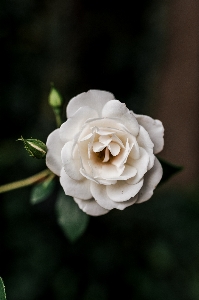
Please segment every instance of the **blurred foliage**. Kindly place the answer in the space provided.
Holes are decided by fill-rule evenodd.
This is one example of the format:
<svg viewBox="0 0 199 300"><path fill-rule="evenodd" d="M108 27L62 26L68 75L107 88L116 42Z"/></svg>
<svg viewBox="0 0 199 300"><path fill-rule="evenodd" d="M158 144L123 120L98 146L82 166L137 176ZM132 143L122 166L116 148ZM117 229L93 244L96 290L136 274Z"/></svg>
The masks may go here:
<svg viewBox="0 0 199 300"><path fill-rule="evenodd" d="M0 299L2 300L6 300L5 287L2 279L0 276Z"/></svg>
<svg viewBox="0 0 199 300"><path fill-rule="evenodd" d="M4 277L8 299L69 299L120 299L126 291L129 299L152 299L156 300L163 299L198 299L199 295L198 283L199 265L199 209L198 192L186 193L174 190L170 191L157 190L153 198L148 202L130 207L123 211L113 211L102 217L91 218L86 233L75 243L70 243L67 239L57 223L53 208L55 204L53 195L49 200L31 207L27 200L29 195L28 189L13 192L16 197L6 194L2 212L4 233L2 238L1 257L7 257L2 261L3 265L2 273Z"/></svg>
<svg viewBox="0 0 199 300"><path fill-rule="evenodd" d="M67 103L71 97L92 88L108 90L137 113L145 113L155 105L156 98L155 87L162 56L165 50L167 1L151 0L116 2L112 0L93 1L89 0L1 0L0 5L0 24L2 75L0 86L0 124L1 128L0 157L1 184L28 177L45 168L45 160L33 160L27 156L19 143L15 142L20 135L45 141L48 135L56 126L53 113L48 104L48 97L51 81L56 86ZM114 210L104 216L90 218L88 228L84 235L74 243L70 243L57 222L55 212L55 197L59 191L59 183L57 179L53 192L46 200L34 205L30 205L31 188L24 188L1 195L0 208L1 225L0 274L4 281L8 300L38 300L42 299L63 300L91 300L124 299L124 292L129 299L140 300L195 300L199 299L199 191L186 186L184 190L167 190L164 185L157 189L152 199L148 202L130 207L122 212Z"/></svg>
<svg viewBox="0 0 199 300"><path fill-rule="evenodd" d="M56 200L56 208L57 220L66 236L69 240L70 242L74 242L79 238L80 238L87 228L89 221L89 215L85 214L82 210L80 210L78 206L75 202L71 196L65 195L65 194L62 188L59 193L58 197Z"/></svg>
<svg viewBox="0 0 199 300"><path fill-rule="evenodd" d="M164 183L169 180L172 176L179 172L183 170L183 167L181 166L179 166L172 164L171 163L164 160L160 158L158 158L160 162L163 169L163 173L162 180L161 178L160 184Z"/></svg>

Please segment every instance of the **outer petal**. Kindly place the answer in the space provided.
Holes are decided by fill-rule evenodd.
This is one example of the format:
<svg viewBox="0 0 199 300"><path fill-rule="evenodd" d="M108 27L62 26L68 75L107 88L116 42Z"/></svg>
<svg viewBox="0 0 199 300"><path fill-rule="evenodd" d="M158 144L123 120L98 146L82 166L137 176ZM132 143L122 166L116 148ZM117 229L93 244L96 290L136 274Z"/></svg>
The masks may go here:
<svg viewBox="0 0 199 300"><path fill-rule="evenodd" d="M105 214L109 212L109 210L104 209L104 208L97 204L97 203L93 198L85 201L77 198L74 198L75 202L78 204L79 208L83 210L83 211L89 215L94 216L104 215Z"/></svg>
<svg viewBox="0 0 199 300"><path fill-rule="evenodd" d="M111 100L104 105L102 112L102 116L106 118L118 118L122 124L126 126L129 131L136 137L139 131L139 126L137 121L136 118L133 113L129 111L125 104L117 100Z"/></svg>
<svg viewBox="0 0 199 300"><path fill-rule="evenodd" d="M80 172L81 166L81 164L79 156L77 157L73 157L73 143L74 142L70 141L66 143L62 149L61 154L62 161L64 168L64 169L68 176L75 180L81 180L84 178Z"/></svg>
<svg viewBox="0 0 199 300"><path fill-rule="evenodd" d="M138 201L135 203L141 203L148 200L153 195L153 191L156 187L157 185L160 181L162 177L163 172L162 167L160 163L157 158L155 158L154 165L152 169L148 171L144 177L144 184L139 193Z"/></svg>
<svg viewBox="0 0 199 300"><path fill-rule="evenodd" d="M89 118L93 118L97 117L98 114L97 114L96 110L90 108L90 107L84 106L86 107L81 107L76 111L72 117L71 117L65 122L61 125L60 130L60 138L64 141L62 142L66 142L73 139L75 135L79 132L81 128Z"/></svg>
<svg viewBox="0 0 199 300"><path fill-rule="evenodd" d="M49 169L54 173L59 176L60 176L61 168L62 168L61 153L62 148L64 145L59 136L59 130L61 129L56 129L49 135L47 139L46 144L48 150L46 156L46 164Z"/></svg>
<svg viewBox="0 0 199 300"><path fill-rule="evenodd" d="M135 184L140 181L146 172L147 172L148 168L149 159L149 155L145 149L141 147L140 148L140 157L141 158L134 160L130 157L129 157L127 162L137 170L137 172L136 176L129 179L127 178L128 179L127 183L130 184Z"/></svg>
<svg viewBox="0 0 199 300"><path fill-rule="evenodd" d="M144 127L149 134L149 135L151 139L154 144L154 152L155 154L160 152L163 148L164 144L164 137L163 139L164 133L164 128L161 121L153 119L151 117L144 115L137 115L135 114L139 124Z"/></svg>
<svg viewBox="0 0 199 300"><path fill-rule="evenodd" d="M106 187L105 185L101 185L94 182L92 182L91 185L91 192L94 198L99 205L106 209L110 210L114 208L117 208L118 204L111 200L108 196L106 191Z"/></svg>
<svg viewBox="0 0 199 300"><path fill-rule="evenodd" d="M78 95L70 100L67 107L67 114L68 118L72 116L80 107L87 106L94 109L98 112L98 116L101 117L101 114L103 106L110 100L115 99L114 95L109 92L105 91L97 90L89 90L89 91L85 93L85 92Z"/></svg>
<svg viewBox="0 0 199 300"><path fill-rule="evenodd" d="M140 190L143 184L143 180L142 180L136 184L132 185L127 184L125 181L119 181L114 185L107 186L107 194L110 198L112 200L116 202L121 202L126 201L135 196Z"/></svg>
<svg viewBox="0 0 199 300"><path fill-rule="evenodd" d="M121 210L122 210L131 205L135 203L138 197L137 195L129 200L128 201L120 202L115 202L110 199L107 194L106 187L107 186L97 184L93 182L91 184L91 192L93 196L98 204L106 209L110 210L114 208Z"/></svg>
<svg viewBox="0 0 199 300"><path fill-rule="evenodd" d="M84 200L87 200L92 198L92 195L90 191L90 184L89 180L85 179L81 180L75 180L69 177L66 173L63 167L61 170L60 183L62 186L64 190L65 194L69 195L70 196L80 198Z"/></svg>
<svg viewBox="0 0 199 300"><path fill-rule="evenodd" d="M149 159L148 170L152 168L153 166L155 157L153 151L154 145L150 138L149 134L148 133L144 128L145 127L140 126L140 130L138 135L137 138L138 145L145 149L148 153L149 155Z"/></svg>

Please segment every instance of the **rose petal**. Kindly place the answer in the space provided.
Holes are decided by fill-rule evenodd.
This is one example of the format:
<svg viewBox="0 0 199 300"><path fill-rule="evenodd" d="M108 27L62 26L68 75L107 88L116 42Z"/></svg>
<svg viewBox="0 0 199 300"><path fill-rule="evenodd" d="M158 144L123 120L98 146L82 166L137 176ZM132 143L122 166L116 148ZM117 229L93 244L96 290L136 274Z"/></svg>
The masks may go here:
<svg viewBox="0 0 199 300"><path fill-rule="evenodd" d="M61 155L61 151L64 144L61 140L59 136L59 133L60 129L56 129L49 135L47 139L46 144L48 150L46 156L46 164L49 169L54 173L59 176L61 171L62 166Z"/></svg>
<svg viewBox="0 0 199 300"><path fill-rule="evenodd" d="M157 185L160 181L162 177L163 172L162 167L160 163L156 157L155 159L153 168L148 171L144 177L144 184L139 193L138 201L135 203L141 203L148 200L153 194L153 192Z"/></svg>
<svg viewBox="0 0 199 300"><path fill-rule="evenodd" d="M114 95L109 92L98 90L89 90L89 91L85 93L85 92L78 95L70 100L67 106L67 116L68 118L72 116L80 107L87 106L91 108L96 110L98 112L98 116L101 117L101 114L103 106L110 100L115 99Z"/></svg>
<svg viewBox="0 0 199 300"><path fill-rule="evenodd" d="M149 135L151 139L154 144L154 152L155 154L160 152L163 148L164 144L164 128L161 121L153 119L151 117L144 115L139 115L135 114L139 124L143 126L149 134Z"/></svg>
<svg viewBox="0 0 199 300"><path fill-rule="evenodd" d="M103 128L104 129L96 127L96 132L100 135L104 136L109 135L115 133L111 130L107 130Z"/></svg>
<svg viewBox="0 0 199 300"><path fill-rule="evenodd" d="M107 194L106 190L106 186L102 186L93 182L91 184L91 192L94 198L98 204L106 209L111 210L115 208L121 210L122 210L136 202L137 198L137 195L131 199L127 201L123 202L115 202L110 199Z"/></svg>
<svg viewBox="0 0 199 300"><path fill-rule="evenodd" d="M149 134L148 133L144 128L145 127L140 126L140 128L139 133L137 137L137 141L139 145L140 146L146 149L153 149L154 145L150 138Z"/></svg>
<svg viewBox="0 0 199 300"><path fill-rule="evenodd" d="M135 184L140 181L140 178L141 180L146 172L147 172L148 168L149 159L149 155L145 149L141 147L140 148L140 158L136 160L132 159L132 158L129 154L129 157L127 161L128 164L133 167L137 170L137 173L135 177L133 178L128 179L127 183L130 184Z"/></svg>
<svg viewBox="0 0 199 300"><path fill-rule="evenodd" d="M107 210L102 207L93 199L87 200L83 200L76 198L74 198L75 202L78 204L79 208L89 215L94 216L98 216L103 215L109 212L109 210Z"/></svg>
<svg viewBox="0 0 199 300"><path fill-rule="evenodd" d="M124 165L128 158L130 152L132 148L132 145L130 148L129 142L127 137L126 145L125 148L120 150L120 152L117 156L112 159L111 163L119 168L123 165Z"/></svg>
<svg viewBox="0 0 199 300"><path fill-rule="evenodd" d="M139 148L140 148L137 142L136 138L132 138L133 142L133 145L131 149L130 156L134 159L138 159L140 156Z"/></svg>
<svg viewBox="0 0 199 300"><path fill-rule="evenodd" d="M93 133L90 133L88 134L82 138L79 139L79 141L84 141L90 139L93 135Z"/></svg>
<svg viewBox="0 0 199 300"><path fill-rule="evenodd" d="M99 142L95 142L94 144L93 142L93 151L95 152L99 152L103 150L106 146L103 144Z"/></svg>
<svg viewBox="0 0 199 300"><path fill-rule="evenodd" d="M100 175L99 177L101 177L103 179L109 179L114 180L114 178L121 176L122 172L123 173L125 166L123 166L119 167L119 168L111 164L107 163L108 164L102 164Z"/></svg>
<svg viewBox="0 0 199 300"><path fill-rule="evenodd" d="M108 148L106 146L105 153L105 154L103 162L108 162L110 157L110 153Z"/></svg>
<svg viewBox="0 0 199 300"><path fill-rule="evenodd" d="M100 206L106 209L108 209L110 210L117 207L117 204L110 199L107 194L106 190L106 186L104 185L97 184L93 182L92 182L90 187L91 193L92 194L94 198Z"/></svg>
<svg viewBox="0 0 199 300"><path fill-rule="evenodd" d="M93 116L97 116L97 112L89 107L85 106L78 109L72 117L71 117L65 122L61 125L60 130L60 137L63 142L66 142L73 139L75 135L79 132L81 128L89 118L92 118Z"/></svg>
<svg viewBox="0 0 199 300"><path fill-rule="evenodd" d="M99 137L99 142L105 145L106 147L112 140L113 139L109 136L104 135Z"/></svg>
<svg viewBox="0 0 199 300"><path fill-rule="evenodd" d="M129 179L130 181L130 178L135 176L137 173L137 172L136 168L133 167L126 164L125 167L125 168L121 176L112 178L110 179L115 180L127 180Z"/></svg>
<svg viewBox="0 0 199 300"><path fill-rule="evenodd" d="M93 119L89 119L88 121L85 122L90 126L90 128L94 127L100 131L100 130L102 131L102 135L112 134L118 132L124 132L125 127L126 128L123 124L119 123L117 119L111 118L97 118ZM100 133L101 135L101 132Z"/></svg>
<svg viewBox="0 0 199 300"><path fill-rule="evenodd" d="M116 202L121 202L129 200L130 198L135 196L140 190L143 184L143 180L141 180L141 181L134 185L130 185L128 184L124 181L118 181L117 184L113 185L107 186L107 193L111 200L115 201Z"/></svg>
<svg viewBox="0 0 199 300"><path fill-rule="evenodd" d="M139 126L137 121L136 118L133 113L131 113L124 103L119 102L121 101L115 100L109 100L104 106L102 112L102 116L108 118L118 118L122 124L124 124L128 129L134 136L138 136L137 135L139 131Z"/></svg>
<svg viewBox="0 0 199 300"><path fill-rule="evenodd" d="M111 142L108 146L108 148L113 156L117 156L118 155L120 151L120 147L117 143L113 142Z"/></svg>
<svg viewBox="0 0 199 300"><path fill-rule="evenodd" d="M119 137L115 134L113 134L112 137L112 141L118 143L119 144L121 148L125 148L122 142Z"/></svg>
<svg viewBox="0 0 199 300"><path fill-rule="evenodd" d="M60 179L60 183L62 186L66 195L71 195L69 196L80 198L85 200L93 198L92 197L90 190L90 181L86 179L80 180L75 180L69 177L66 173L64 169L62 167Z"/></svg>
<svg viewBox="0 0 199 300"><path fill-rule="evenodd" d="M99 184L104 185L109 185L116 184L117 180L113 180L109 179L105 180L107 179L100 179L98 178L97 180Z"/></svg>
<svg viewBox="0 0 199 300"><path fill-rule="evenodd" d="M83 178L82 174L80 172L81 165L81 161L79 155L79 153L78 152L74 158L73 153L73 142L71 141L69 142L67 142L62 149L61 153L62 163L63 163L64 169L68 176L75 180L82 180ZM76 152L78 151L77 149Z"/></svg>
<svg viewBox="0 0 199 300"><path fill-rule="evenodd" d="M93 176L93 174L91 175L88 174L85 169L81 168L80 171L81 174L86 178L91 181L93 181L97 183L99 183Z"/></svg>
<svg viewBox="0 0 199 300"><path fill-rule="evenodd" d="M117 205L117 209L122 210L126 209L125 208L130 206L134 204L134 202L135 204L138 198L138 194L136 195L129 200L122 202L117 202L118 206Z"/></svg>
<svg viewBox="0 0 199 300"><path fill-rule="evenodd" d="M150 138L150 137L147 131L141 126L140 125L140 130L138 135L137 137L137 141L140 147L144 148L148 153L149 155L149 159L148 170L151 169L154 163L154 158L155 158L153 153L153 149L154 145Z"/></svg>

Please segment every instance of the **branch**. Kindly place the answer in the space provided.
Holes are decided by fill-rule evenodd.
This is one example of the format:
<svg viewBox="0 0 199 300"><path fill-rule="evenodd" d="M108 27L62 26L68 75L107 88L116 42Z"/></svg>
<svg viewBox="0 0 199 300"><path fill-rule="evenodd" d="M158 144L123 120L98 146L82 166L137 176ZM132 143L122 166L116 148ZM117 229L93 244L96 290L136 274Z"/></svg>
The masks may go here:
<svg viewBox="0 0 199 300"><path fill-rule="evenodd" d="M14 182L0 186L0 193L8 192L9 191L20 188L31 185L49 176L50 175L54 175L53 178L55 175L48 169L46 169L28 178Z"/></svg>

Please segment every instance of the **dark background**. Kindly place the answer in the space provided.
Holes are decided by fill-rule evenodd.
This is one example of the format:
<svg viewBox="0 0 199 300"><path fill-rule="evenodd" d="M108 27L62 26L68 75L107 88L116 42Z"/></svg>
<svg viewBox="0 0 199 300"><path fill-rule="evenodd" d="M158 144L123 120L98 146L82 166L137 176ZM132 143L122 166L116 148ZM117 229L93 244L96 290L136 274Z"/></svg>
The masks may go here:
<svg viewBox="0 0 199 300"><path fill-rule="evenodd" d="M100 89L110 91L122 102L137 113L150 115L163 121L165 128L165 149L159 156L184 167L183 171L158 188L150 201L130 207L124 211L113 211L102 217L90 218L88 229L76 243L72 244L67 240L57 223L54 207L59 186L58 179L56 189L51 197L43 203L32 206L29 201L31 188L20 189L1 195L0 209L1 225L0 260L0 275L4 279L8 300L38 300L42 299L65 300L100 300L125 298L137 300L190 300L199 300L199 224L198 159L198 121L197 117L198 99L198 1L166 1L161 0L123 1L59 0L55 2L48 0L1 0L0 6L1 68L0 95L0 164L1 184L23 179L36 173L45 168L45 161L29 158L21 143L15 141L22 135L26 138L38 138L45 142L48 135L56 126L53 113L48 104L48 97L51 81L60 91L66 103L74 96L90 89Z"/></svg>

